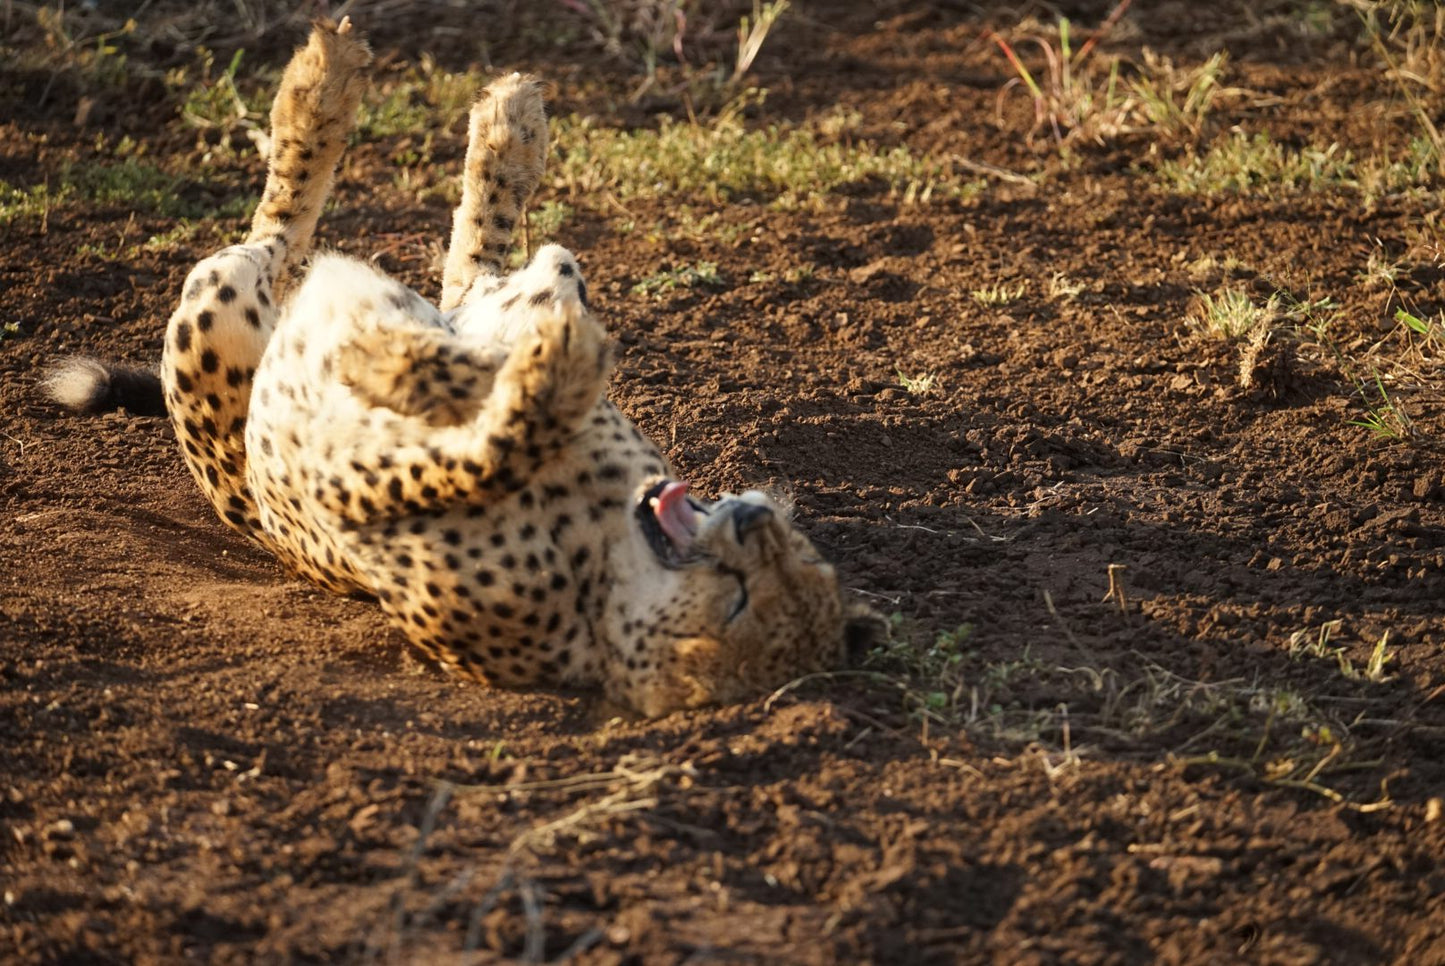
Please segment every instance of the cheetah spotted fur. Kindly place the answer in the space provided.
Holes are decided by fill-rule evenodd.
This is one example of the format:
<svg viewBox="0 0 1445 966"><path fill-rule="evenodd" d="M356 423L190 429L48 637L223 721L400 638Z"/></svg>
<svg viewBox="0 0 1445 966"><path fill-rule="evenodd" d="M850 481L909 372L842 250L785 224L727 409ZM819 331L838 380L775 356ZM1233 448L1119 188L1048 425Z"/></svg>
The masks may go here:
<svg viewBox="0 0 1445 966"><path fill-rule="evenodd" d="M673 477L665 457L604 397L611 364L608 339L589 308L586 285L573 254L557 246L542 247L524 270L503 274L515 227L542 174L548 137L540 83L516 73L490 84L471 109L461 200L454 217L439 308L361 261L326 253L300 273L364 89L369 50L345 21L320 22L284 72L271 116L272 150L265 188L246 241L207 257L190 272L167 328L161 374L165 401L188 467L225 523L274 553L291 571L335 592L370 594L416 646L443 665L489 684L600 686L610 700L649 716L748 697L807 673L839 667L849 643L870 634L877 618L843 598L833 569L767 496L751 491L704 505Z"/></svg>

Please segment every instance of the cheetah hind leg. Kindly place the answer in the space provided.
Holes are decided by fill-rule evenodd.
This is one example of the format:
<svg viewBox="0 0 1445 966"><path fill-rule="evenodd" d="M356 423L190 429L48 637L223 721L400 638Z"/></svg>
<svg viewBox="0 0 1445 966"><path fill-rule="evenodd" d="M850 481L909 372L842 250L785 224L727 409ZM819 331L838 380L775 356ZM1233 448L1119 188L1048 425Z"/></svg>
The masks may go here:
<svg viewBox="0 0 1445 966"><path fill-rule="evenodd" d="M364 71L372 56L368 45L353 33L349 17L336 24L318 20L305 46L298 49L284 71L271 112L271 148L266 185L246 242L251 245L275 237L285 245L284 259L288 269L295 270L309 253L316 225L329 192L347 139L355 125L356 114L367 83Z"/></svg>
<svg viewBox="0 0 1445 966"><path fill-rule="evenodd" d="M486 293L499 287L516 225L544 170L548 139L542 84L532 76L515 73L497 80L482 91L470 112L468 150L465 158L461 200L456 210L444 273L441 308L444 312L456 308L478 292Z"/></svg>
<svg viewBox="0 0 1445 966"><path fill-rule="evenodd" d="M162 361L162 380L168 410L189 469L223 520L240 532L265 544L252 496L246 485L245 426L254 374L278 318L279 287L284 273L298 265L307 252L364 88L363 68L370 60L370 51L344 18L340 25L318 20L306 45L298 50L283 75L272 112L272 152L264 193L246 242L206 258L191 271L184 285L181 303L169 320Z"/></svg>

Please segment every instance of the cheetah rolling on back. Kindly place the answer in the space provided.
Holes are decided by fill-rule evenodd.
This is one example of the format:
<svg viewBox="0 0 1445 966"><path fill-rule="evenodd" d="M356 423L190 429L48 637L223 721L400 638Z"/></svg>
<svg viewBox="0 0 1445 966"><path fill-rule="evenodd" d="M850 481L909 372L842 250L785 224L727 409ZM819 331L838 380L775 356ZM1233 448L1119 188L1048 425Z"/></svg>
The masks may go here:
<svg viewBox="0 0 1445 966"><path fill-rule="evenodd" d="M502 274L515 226L543 171L548 136L539 83L515 74L483 90L471 113L462 198L456 210L439 308L362 262L337 255L319 255L291 293L281 290L305 258L361 97L369 51L344 22L320 23L284 73L272 115L272 154L264 192L246 242L211 255L191 271L167 330L162 368L164 398L188 467L227 524L274 553L290 570L336 592L371 594L414 644L441 663L490 684L601 686L609 698L647 715L741 699L806 673L840 666L849 642L872 631L874 616L845 602L833 570L766 496L752 491L703 505L672 475L665 457L604 397L610 366L608 339L589 309L586 285L572 254L546 246L520 272ZM94 402L110 372L92 365L60 377L57 396Z"/></svg>

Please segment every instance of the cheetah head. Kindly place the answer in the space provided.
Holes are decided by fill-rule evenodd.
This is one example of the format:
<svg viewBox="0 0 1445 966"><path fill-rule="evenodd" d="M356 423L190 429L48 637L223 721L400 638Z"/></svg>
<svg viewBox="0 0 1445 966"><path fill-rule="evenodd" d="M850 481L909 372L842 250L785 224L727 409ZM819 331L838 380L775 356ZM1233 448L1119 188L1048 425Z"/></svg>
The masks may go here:
<svg viewBox="0 0 1445 966"><path fill-rule="evenodd" d="M783 509L761 492L726 495L709 505L692 498L685 483L665 478L642 486L633 505L631 541L635 566L624 576L626 597L643 611L621 626L621 653L629 672L621 683L627 702L648 716L751 697L809 673L842 668L851 654L866 648L881 631L881 618L866 607L845 603L834 569L792 524Z"/></svg>

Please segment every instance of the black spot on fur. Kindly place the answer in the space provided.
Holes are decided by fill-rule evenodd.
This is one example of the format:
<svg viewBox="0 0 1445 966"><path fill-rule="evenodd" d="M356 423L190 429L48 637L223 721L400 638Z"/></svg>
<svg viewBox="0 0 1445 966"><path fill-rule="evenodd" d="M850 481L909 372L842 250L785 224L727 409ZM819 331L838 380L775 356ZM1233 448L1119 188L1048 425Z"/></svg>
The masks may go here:
<svg viewBox="0 0 1445 966"><path fill-rule="evenodd" d="M201 365L204 372L209 373L215 373L219 367L219 360L216 354L213 350L208 349L201 355Z"/></svg>

